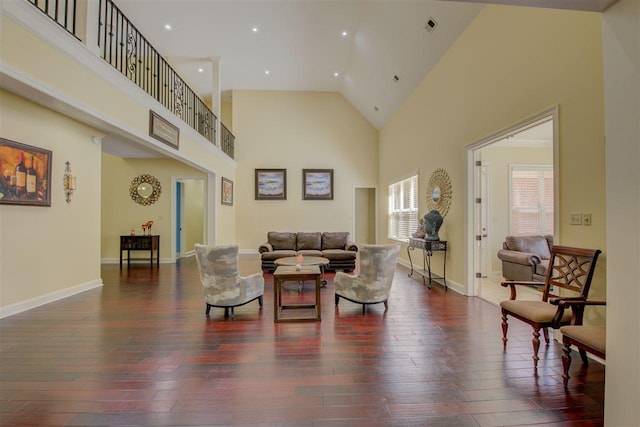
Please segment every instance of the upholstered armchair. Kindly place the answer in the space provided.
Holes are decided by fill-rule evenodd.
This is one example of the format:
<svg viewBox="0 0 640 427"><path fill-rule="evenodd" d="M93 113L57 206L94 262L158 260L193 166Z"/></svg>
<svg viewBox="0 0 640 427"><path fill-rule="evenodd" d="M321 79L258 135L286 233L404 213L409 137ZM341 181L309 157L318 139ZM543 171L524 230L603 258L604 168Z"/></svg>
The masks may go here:
<svg viewBox="0 0 640 427"><path fill-rule="evenodd" d="M206 307L206 314L209 314L211 307L220 307L225 309L225 317L229 317L229 310L233 319L235 307L243 305L257 299L261 308L263 305L264 279L261 271L246 277L239 276L238 271L239 251L237 246L210 246L195 244L195 251L200 279L204 288L204 292Z"/></svg>
<svg viewBox="0 0 640 427"><path fill-rule="evenodd" d="M544 283L521 281L502 281L501 286L511 288L510 299L500 303L502 315L503 346L505 350L507 345L508 317L510 316L529 324L533 329L533 353L534 367L537 367L540 342L539 337L542 328L546 344L549 344L548 327L557 328L571 324L572 318L578 319L580 324L582 319L582 310L574 313L572 309L564 310L551 304L552 300L560 297L551 293L552 289L564 289L571 292L573 296L563 296L562 300L586 301L590 288L600 250L585 249L562 246L553 246ZM521 285L528 286L535 286L541 288L541 301L533 301L517 300L517 293L516 288Z"/></svg>
<svg viewBox="0 0 640 427"><path fill-rule="evenodd" d="M334 279L335 297L335 305L338 306L340 297L362 305L362 311L364 315L366 306L370 304L384 303L385 312L388 308L388 300L396 267L396 263L400 245L396 244L393 245L360 245L359 273L353 275L342 272L337 272Z"/></svg>

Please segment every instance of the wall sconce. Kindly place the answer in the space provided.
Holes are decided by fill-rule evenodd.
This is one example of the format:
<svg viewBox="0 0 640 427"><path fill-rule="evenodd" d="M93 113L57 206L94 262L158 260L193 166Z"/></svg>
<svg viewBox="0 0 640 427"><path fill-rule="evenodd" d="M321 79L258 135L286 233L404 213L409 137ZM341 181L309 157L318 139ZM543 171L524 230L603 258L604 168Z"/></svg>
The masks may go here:
<svg viewBox="0 0 640 427"><path fill-rule="evenodd" d="M66 198L66 202L70 204L72 194L76 188L76 177L71 174L70 161L65 161L65 167L63 179L63 186Z"/></svg>

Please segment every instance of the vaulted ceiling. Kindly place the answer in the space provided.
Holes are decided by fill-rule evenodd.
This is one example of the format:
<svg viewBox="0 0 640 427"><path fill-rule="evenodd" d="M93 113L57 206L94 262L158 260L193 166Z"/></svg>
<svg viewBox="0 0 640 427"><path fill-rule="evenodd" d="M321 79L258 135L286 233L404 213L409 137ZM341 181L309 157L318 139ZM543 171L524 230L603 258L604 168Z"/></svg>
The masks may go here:
<svg viewBox="0 0 640 427"><path fill-rule="evenodd" d="M382 128L389 118L434 66L484 6L479 0L458 1L354 0L292 0L284 1L262 0L247 1L235 0L116 0L116 4L199 95L206 99L213 95L213 61L220 62L220 88L223 99L229 99L232 89L328 91L340 92L378 129ZM601 11L616 0L495 0L494 3L514 4Z"/></svg>

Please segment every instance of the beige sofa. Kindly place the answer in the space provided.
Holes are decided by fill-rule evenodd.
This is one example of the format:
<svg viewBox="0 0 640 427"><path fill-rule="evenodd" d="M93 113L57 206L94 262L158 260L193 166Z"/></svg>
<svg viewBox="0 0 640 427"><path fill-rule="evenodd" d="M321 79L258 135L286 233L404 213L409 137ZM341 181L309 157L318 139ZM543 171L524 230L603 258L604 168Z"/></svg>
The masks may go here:
<svg viewBox="0 0 640 427"><path fill-rule="evenodd" d="M532 236L507 236L503 244L503 249L499 250L497 256L502 262L502 273L504 278L509 280L524 281L544 282L551 253L550 251L553 244L553 236L549 235L534 235Z"/></svg>
<svg viewBox="0 0 640 427"><path fill-rule="evenodd" d="M280 232L270 231L267 236L267 242L260 245L259 250L261 255L262 269L266 271L275 271L274 261L280 258L300 255L324 257L330 260L326 270L336 270L351 271L355 269L358 247L355 243L350 241L348 232Z"/></svg>

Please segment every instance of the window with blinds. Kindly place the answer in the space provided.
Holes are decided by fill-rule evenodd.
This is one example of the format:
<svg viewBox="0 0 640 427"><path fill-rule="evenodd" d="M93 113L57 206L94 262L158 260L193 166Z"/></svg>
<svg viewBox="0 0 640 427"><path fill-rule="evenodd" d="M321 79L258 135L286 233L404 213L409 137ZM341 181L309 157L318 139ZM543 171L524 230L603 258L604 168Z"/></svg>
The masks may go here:
<svg viewBox="0 0 640 427"><path fill-rule="evenodd" d="M510 173L510 200L511 211L510 226L512 235L553 234L554 226L554 218L553 171L551 166L519 165L512 165Z"/></svg>
<svg viewBox="0 0 640 427"><path fill-rule="evenodd" d="M388 192L389 196L388 238L403 241L408 241L412 234L418 227L418 176L416 175L390 185Z"/></svg>

